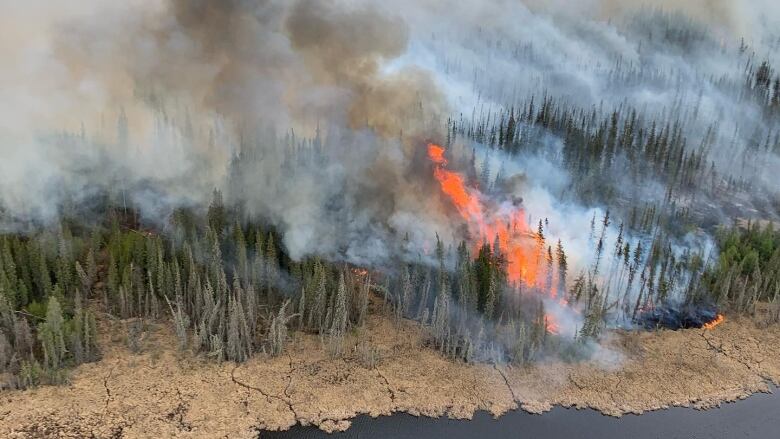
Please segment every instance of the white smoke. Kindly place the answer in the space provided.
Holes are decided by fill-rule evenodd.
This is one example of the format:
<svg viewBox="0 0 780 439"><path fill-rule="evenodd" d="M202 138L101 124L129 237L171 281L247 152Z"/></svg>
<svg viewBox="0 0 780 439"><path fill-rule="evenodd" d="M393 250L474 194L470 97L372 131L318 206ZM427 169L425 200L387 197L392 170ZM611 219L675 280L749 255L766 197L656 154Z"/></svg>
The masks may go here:
<svg viewBox="0 0 780 439"><path fill-rule="evenodd" d="M244 203L251 214L274 223L284 234L284 245L294 258L315 253L359 263L383 263L400 251L394 241L408 234L407 258L426 251L436 233L453 242L459 240L459 226L435 196L424 158L417 153L427 138L440 140L447 115L469 118L519 105L530 94L553 96L573 106L607 111L628 104L652 118L677 113L690 120L692 140L714 123L718 130L713 158L726 167L741 150L757 128L765 129L759 107L719 86L743 81L746 62L759 63L776 45L777 10L766 0L758 2L614 2L610 1L568 2L467 1L399 2L392 8L374 1L334 2L137 0L119 3L90 0L60 5L34 0L4 4L0 78L0 208L5 228L29 221L54 222L66 210L103 191L140 208L146 218L161 222L175 207L205 205L214 187L225 189L236 154L252 151L255 169L244 169L230 199ZM564 242L571 255L587 255L587 229L593 215L602 216L601 208L580 205L563 196L571 182L554 161L541 156L513 159L492 155L496 171L503 161L509 173L522 174L531 182L523 196L532 219L550 219L550 233ZM302 166L293 174L285 166L289 150L314 137L318 127L329 160ZM672 15L695 31L692 39L675 42L662 38L666 16L643 7L690 14L692 23ZM766 155L764 168L732 171L754 180L762 191L778 189L771 169L778 156ZM624 187L628 190L657 194L663 189ZM737 50L742 36L750 48L745 54ZM635 80L616 79L615 75L635 75Z"/></svg>

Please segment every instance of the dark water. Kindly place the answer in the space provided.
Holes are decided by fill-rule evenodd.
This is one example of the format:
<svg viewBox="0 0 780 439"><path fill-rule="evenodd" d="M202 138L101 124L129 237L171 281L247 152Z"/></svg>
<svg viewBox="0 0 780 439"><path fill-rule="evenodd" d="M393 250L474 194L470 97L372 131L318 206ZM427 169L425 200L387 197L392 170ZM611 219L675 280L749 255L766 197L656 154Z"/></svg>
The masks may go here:
<svg viewBox="0 0 780 439"><path fill-rule="evenodd" d="M556 408L542 415L532 415L522 411L513 411L497 419L484 412L477 413L472 421L461 421L446 419L434 419L401 414L373 419L367 416L362 416L355 419L350 429L342 433L328 434L311 427L297 427L285 432L265 432L260 434L260 439L304 438L308 439L321 438L335 439L356 438L415 438L472 439L476 438L493 439L509 438L550 439L624 439L736 439L747 438L780 439L780 393L776 388L774 394L757 394L745 400L726 404L720 408L704 411L687 408L675 408L638 415L628 415L618 419L601 415L597 411Z"/></svg>

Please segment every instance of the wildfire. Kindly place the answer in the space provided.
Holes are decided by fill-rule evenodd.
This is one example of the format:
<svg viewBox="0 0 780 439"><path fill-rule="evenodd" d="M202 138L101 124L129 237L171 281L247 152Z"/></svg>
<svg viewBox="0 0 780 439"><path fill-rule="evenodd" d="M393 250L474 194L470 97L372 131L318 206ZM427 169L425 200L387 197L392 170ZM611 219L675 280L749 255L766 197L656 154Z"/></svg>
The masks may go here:
<svg viewBox="0 0 780 439"><path fill-rule="evenodd" d="M722 314L718 314L715 319L703 325L703 328L707 330L711 330L725 321L725 316Z"/></svg>
<svg viewBox="0 0 780 439"><path fill-rule="evenodd" d="M353 274L359 277L364 277L368 274L368 270L367 269L359 268L352 268L351 270Z"/></svg>
<svg viewBox="0 0 780 439"><path fill-rule="evenodd" d="M444 156L445 148L435 144L428 144L428 157L435 164L434 175L440 186L442 191L450 200L466 223L475 248L479 248L484 242L493 243L496 239L506 260L508 280L513 284L522 281L527 285L538 285L543 276L538 276L539 269L544 261L544 240L533 233L526 223L524 210L518 206L497 205L489 201L478 189L469 187L463 175L445 168L448 163Z"/></svg>
<svg viewBox="0 0 780 439"><path fill-rule="evenodd" d="M545 325L547 332L548 332L555 335L560 335L560 328L558 324L552 317L548 315L549 316L545 316Z"/></svg>

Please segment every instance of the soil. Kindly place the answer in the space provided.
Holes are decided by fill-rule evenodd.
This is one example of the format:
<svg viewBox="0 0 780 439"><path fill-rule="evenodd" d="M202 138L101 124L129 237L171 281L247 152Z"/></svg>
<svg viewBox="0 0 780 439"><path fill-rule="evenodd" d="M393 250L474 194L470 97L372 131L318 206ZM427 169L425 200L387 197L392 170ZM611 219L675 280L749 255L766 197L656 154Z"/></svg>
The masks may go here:
<svg viewBox="0 0 780 439"><path fill-rule="evenodd" d="M396 322L380 315L371 315L364 331L350 335L352 340L372 347L380 356L376 362L369 360L363 349L353 349L340 359L331 359L317 336L297 333L283 355L273 358L260 354L244 364L222 363L176 350L176 341L168 324L147 324L138 355L130 352L123 341L125 321L103 322L103 332L112 336L103 342L103 360L74 368L68 384L0 393L0 437L65 437L134 438L138 437L237 438L262 437L262 430L285 430L298 423L332 431L348 429L351 419L360 414L376 416L400 412L436 417L471 418L476 411L487 411L496 416L518 407L537 414L557 406L591 408L613 417L676 406L690 406L703 409L770 390L771 383L780 384L780 325L760 328L750 320L729 319L712 330L697 329L653 332L612 332L598 361L571 363L549 361L522 368L484 364L470 365L450 361L422 345L422 331L413 322Z"/></svg>

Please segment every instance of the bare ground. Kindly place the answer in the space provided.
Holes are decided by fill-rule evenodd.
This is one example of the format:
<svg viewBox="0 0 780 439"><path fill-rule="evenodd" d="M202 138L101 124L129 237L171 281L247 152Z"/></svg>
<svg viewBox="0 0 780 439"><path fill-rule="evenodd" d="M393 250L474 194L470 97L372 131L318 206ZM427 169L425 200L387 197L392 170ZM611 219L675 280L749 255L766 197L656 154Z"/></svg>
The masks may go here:
<svg viewBox="0 0 780 439"><path fill-rule="evenodd" d="M130 354L122 343L121 321L104 331L115 338L106 342L103 360L75 368L68 385L0 392L0 437L188 437L192 438L257 437L262 430L286 429L299 422L329 431L348 428L351 418L363 413L376 416L402 411L417 415L469 418L478 410L487 410L496 416L518 407L537 414L558 405L569 407L590 407L612 416L676 406L707 408L769 390L769 382L780 383L780 326L760 330L750 320L729 320L711 331L694 330L612 334L610 345L623 356L617 368L594 363L572 364L549 362L525 368L454 363L421 346L421 332L413 323L403 322L398 326L388 318L373 315L364 333L351 336L376 348L382 356L375 368L368 367L360 352L351 352L342 359L330 359L317 336L298 335L285 354L274 359L259 355L245 364L218 363L175 351L175 342L167 325L151 325L142 342L144 349L140 354Z"/></svg>

